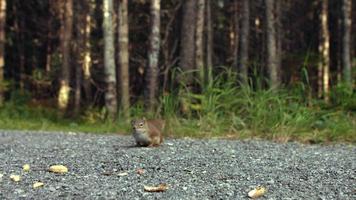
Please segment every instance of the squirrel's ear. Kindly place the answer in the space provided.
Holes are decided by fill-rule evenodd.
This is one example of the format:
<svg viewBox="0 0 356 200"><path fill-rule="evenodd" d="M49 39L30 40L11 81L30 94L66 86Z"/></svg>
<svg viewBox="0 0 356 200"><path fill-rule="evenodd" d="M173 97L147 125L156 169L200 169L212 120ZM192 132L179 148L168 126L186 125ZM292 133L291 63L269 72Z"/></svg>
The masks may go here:
<svg viewBox="0 0 356 200"><path fill-rule="evenodd" d="M131 125L134 125L135 121L136 120L131 120L130 124L131 122Z"/></svg>
<svg viewBox="0 0 356 200"><path fill-rule="evenodd" d="M146 118L145 117L141 118L145 121L146 121Z"/></svg>

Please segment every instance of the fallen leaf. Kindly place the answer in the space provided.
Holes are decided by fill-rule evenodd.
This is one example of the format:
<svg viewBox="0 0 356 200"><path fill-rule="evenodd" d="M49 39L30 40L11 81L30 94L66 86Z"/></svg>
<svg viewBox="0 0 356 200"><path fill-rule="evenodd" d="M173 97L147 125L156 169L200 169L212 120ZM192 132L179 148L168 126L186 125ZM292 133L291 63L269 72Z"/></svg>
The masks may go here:
<svg viewBox="0 0 356 200"><path fill-rule="evenodd" d="M50 172L59 173L66 173L68 172L68 168L66 166L62 165L54 165L50 166L49 170Z"/></svg>
<svg viewBox="0 0 356 200"><path fill-rule="evenodd" d="M15 182L17 182L21 180L21 177L18 175L12 175L14 174L10 175L10 179Z"/></svg>
<svg viewBox="0 0 356 200"><path fill-rule="evenodd" d="M141 169L137 169L137 174L141 175L145 173L145 170L140 168Z"/></svg>
<svg viewBox="0 0 356 200"><path fill-rule="evenodd" d="M42 182L38 182L40 181L36 182L33 184L33 188L36 188L41 187L45 184Z"/></svg>
<svg viewBox="0 0 356 200"><path fill-rule="evenodd" d="M24 166L23 164L23 171L27 172L30 171L30 165L29 164L25 164Z"/></svg>
<svg viewBox="0 0 356 200"><path fill-rule="evenodd" d="M106 176L110 176L113 175L113 172L103 172L102 175Z"/></svg>
<svg viewBox="0 0 356 200"><path fill-rule="evenodd" d="M249 192L248 191L248 196L251 198L258 198L262 196L266 193L266 188L262 187L263 186L258 186L258 187L254 189Z"/></svg>
<svg viewBox="0 0 356 200"><path fill-rule="evenodd" d="M163 183L161 184L160 184L156 186L146 186L145 184L144 189L147 192L163 192L167 190L168 189L168 185L164 183Z"/></svg>

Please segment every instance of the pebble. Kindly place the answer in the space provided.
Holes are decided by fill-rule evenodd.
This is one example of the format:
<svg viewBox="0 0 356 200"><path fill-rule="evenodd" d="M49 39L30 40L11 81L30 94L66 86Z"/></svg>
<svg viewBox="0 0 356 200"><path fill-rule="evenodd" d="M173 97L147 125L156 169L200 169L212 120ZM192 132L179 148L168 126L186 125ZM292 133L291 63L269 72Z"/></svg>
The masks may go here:
<svg viewBox="0 0 356 200"><path fill-rule="evenodd" d="M303 145L296 143L279 144L268 141L256 140L241 141L237 140L220 140L166 139L164 144L156 148L131 148L134 143L132 136L124 136L103 134L99 135L79 133L40 132L30 131L25 132L0 130L0 135L7 143L3 144L3 150L0 154L0 176L6 174L21 173L21 167L24 162L31 164L35 170L30 170L19 184L7 179L2 178L0 199L122 199L123 195L127 199L246 199L248 191L259 185L267 186L268 190L262 199L355 199L354 186L356 166L356 147L348 145ZM158 185L163 183L170 185L166 191L158 193L148 193L143 191L143 185ZM59 163L64 165L71 169L69 173L62 175L47 172L48 167ZM38 190L32 189L32 183L40 180L45 181L45 186ZM139 168L144 169L146 173L139 175L134 172ZM104 172L112 172L104 176Z"/></svg>

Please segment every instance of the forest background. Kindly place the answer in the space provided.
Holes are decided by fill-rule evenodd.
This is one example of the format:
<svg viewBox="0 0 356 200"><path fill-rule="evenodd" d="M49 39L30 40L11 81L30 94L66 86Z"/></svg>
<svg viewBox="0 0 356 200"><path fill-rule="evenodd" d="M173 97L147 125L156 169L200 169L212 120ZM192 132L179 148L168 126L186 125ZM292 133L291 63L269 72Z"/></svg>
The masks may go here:
<svg viewBox="0 0 356 200"><path fill-rule="evenodd" d="M39 0L0 0L0 129L9 129L79 131L95 133L130 133L130 119L144 116L148 118L164 118L167 122L166 135L174 137L223 138L261 138L284 142L294 140L309 143L356 142L356 94L355 85L356 69L356 24L356 2L352 0L311 0L307 1L287 0L130 0L63 0L59 1Z"/></svg>

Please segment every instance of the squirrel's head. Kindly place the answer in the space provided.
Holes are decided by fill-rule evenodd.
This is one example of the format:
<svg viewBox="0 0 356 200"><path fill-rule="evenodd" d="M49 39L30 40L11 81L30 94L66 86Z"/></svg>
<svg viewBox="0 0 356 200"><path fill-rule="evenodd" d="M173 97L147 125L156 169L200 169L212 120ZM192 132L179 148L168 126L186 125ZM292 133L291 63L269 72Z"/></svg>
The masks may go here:
<svg viewBox="0 0 356 200"><path fill-rule="evenodd" d="M143 118L141 119L136 119L131 121L132 128L135 130L145 130L147 129L146 120L147 119Z"/></svg>

